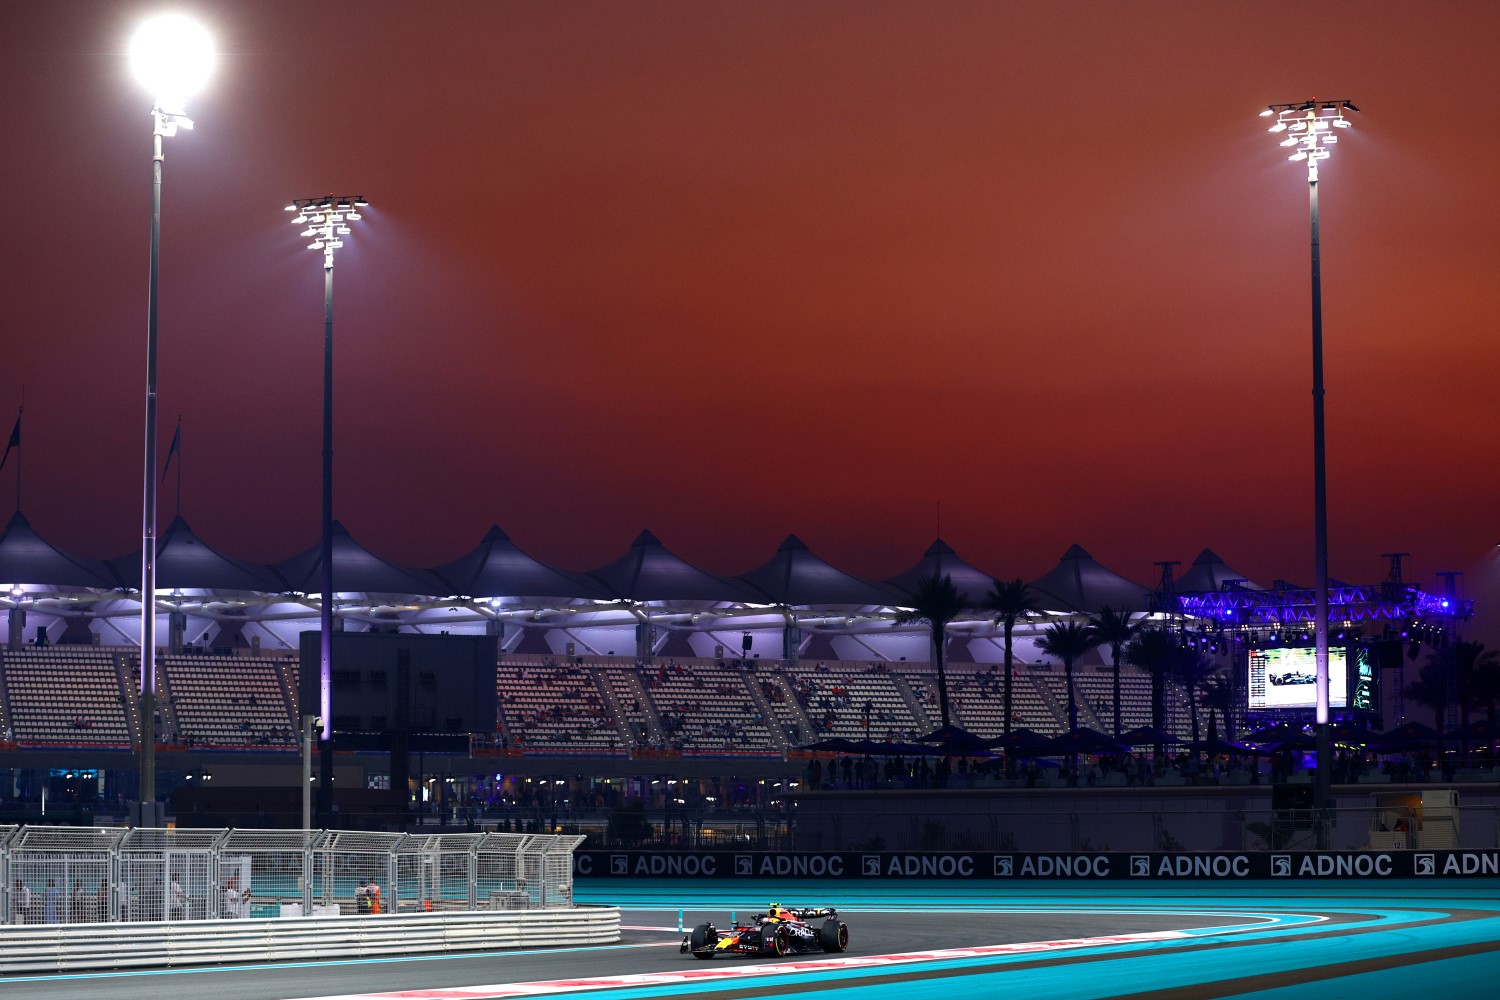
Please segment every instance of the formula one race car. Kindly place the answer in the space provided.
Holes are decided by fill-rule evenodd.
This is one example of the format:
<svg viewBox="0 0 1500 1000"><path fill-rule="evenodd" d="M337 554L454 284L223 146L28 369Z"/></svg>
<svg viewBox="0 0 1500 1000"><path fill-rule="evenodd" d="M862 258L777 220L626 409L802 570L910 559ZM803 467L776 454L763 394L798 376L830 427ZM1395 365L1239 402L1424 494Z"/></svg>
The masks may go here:
<svg viewBox="0 0 1500 1000"><path fill-rule="evenodd" d="M728 931L720 931L711 922L697 925L681 944L680 951L704 960L720 955L770 955L779 956L816 951L839 953L848 949L848 927L839 918L834 907L785 907L773 902L766 913L754 914L747 923L738 924Z"/></svg>

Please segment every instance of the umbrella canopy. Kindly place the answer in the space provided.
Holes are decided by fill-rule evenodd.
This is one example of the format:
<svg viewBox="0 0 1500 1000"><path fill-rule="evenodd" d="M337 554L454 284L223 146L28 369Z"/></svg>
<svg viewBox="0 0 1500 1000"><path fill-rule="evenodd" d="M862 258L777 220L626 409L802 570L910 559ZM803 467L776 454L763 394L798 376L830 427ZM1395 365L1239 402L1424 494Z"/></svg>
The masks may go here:
<svg viewBox="0 0 1500 1000"><path fill-rule="evenodd" d="M802 746L798 749L806 751L850 753L855 752L855 742L845 738L830 738Z"/></svg>
<svg viewBox="0 0 1500 1000"><path fill-rule="evenodd" d="M1027 751L1045 747L1051 743L1051 738L1031 729L1022 727L1014 729L1007 735L1000 736L989 741L990 747L1001 748L1016 753L1023 753Z"/></svg>
<svg viewBox="0 0 1500 1000"><path fill-rule="evenodd" d="M1128 749L1103 732L1086 727L1081 727L1075 731L1062 734L1052 739L1047 748L1051 755L1081 753L1127 753Z"/></svg>
<svg viewBox="0 0 1500 1000"><path fill-rule="evenodd" d="M918 742L939 744L943 749L951 753L965 754L984 751L988 749L990 741L958 726L948 725L918 738Z"/></svg>
<svg viewBox="0 0 1500 1000"><path fill-rule="evenodd" d="M1433 746L1441 743L1441 737L1435 730L1419 722L1412 721L1406 723L1380 735L1380 741L1387 746L1404 747Z"/></svg>
<svg viewBox="0 0 1500 1000"><path fill-rule="evenodd" d="M1179 738L1167 732L1148 726L1144 726L1129 731L1113 738L1115 742L1125 746L1152 746L1159 742L1165 745L1177 745L1182 742Z"/></svg>
<svg viewBox="0 0 1500 1000"><path fill-rule="evenodd" d="M1481 719L1470 723L1466 726L1448 733L1445 738L1452 740L1457 740L1465 737L1486 743L1490 743L1500 739L1500 723L1493 723L1486 719Z"/></svg>
<svg viewBox="0 0 1500 1000"><path fill-rule="evenodd" d="M1267 752L1258 748L1220 738L1216 735L1211 735L1208 739L1197 741L1190 741L1182 745L1193 752L1201 752L1216 756L1258 756Z"/></svg>
<svg viewBox="0 0 1500 1000"><path fill-rule="evenodd" d="M1279 723L1249 733L1244 737L1246 741L1256 743L1280 742L1284 741L1304 738L1307 734L1301 729L1285 723Z"/></svg>
<svg viewBox="0 0 1500 1000"><path fill-rule="evenodd" d="M1244 741L1277 750L1302 750L1316 748L1316 737L1286 723L1279 723L1251 733L1244 737Z"/></svg>
<svg viewBox="0 0 1500 1000"><path fill-rule="evenodd" d="M1349 746L1367 746L1382 741L1382 736L1361 723L1353 722L1342 722L1330 725L1330 735L1333 742Z"/></svg>

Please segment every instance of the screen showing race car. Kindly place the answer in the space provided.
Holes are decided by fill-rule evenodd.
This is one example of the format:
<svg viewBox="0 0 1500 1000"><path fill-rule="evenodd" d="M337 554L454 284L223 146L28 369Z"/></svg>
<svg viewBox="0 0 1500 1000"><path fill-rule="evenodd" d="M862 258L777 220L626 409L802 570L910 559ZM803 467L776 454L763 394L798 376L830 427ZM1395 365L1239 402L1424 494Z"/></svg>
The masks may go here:
<svg viewBox="0 0 1500 1000"><path fill-rule="evenodd" d="M1270 709L1312 709L1316 707L1316 673L1315 650L1310 647L1278 647L1250 651L1247 683L1248 707L1252 711ZM1345 647L1329 647L1329 705L1333 708L1348 708L1348 673Z"/></svg>

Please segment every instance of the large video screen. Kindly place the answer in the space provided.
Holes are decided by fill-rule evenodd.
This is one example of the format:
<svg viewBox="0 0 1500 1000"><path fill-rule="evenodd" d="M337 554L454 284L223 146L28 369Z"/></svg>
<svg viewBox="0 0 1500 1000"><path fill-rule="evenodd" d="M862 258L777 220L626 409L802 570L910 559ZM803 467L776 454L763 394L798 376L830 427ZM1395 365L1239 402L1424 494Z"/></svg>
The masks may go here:
<svg viewBox="0 0 1500 1000"><path fill-rule="evenodd" d="M1251 711L1271 709L1314 709L1316 705L1316 674L1315 651L1312 647L1286 647L1254 650L1250 651L1247 683L1248 707ZM1329 647L1329 705L1333 708L1348 708L1348 671L1345 647Z"/></svg>

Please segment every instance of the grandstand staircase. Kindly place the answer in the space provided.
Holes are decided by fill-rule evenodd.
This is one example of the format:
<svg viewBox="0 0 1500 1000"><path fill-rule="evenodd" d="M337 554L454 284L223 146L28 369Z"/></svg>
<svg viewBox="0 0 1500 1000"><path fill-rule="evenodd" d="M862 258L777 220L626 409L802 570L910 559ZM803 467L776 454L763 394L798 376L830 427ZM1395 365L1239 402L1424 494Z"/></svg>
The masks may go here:
<svg viewBox="0 0 1500 1000"><path fill-rule="evenodd" d="M113 656L115 671L120 688L120 695L125 711L132 746L139 747L143 728L140 716L140 704L138 694L139 672L136 654L132 652L120 652Z"/></svg>
<svg viewBox="0 0 1500 1000"><path fill-rule="evenodd" d="M10 740L15 736L10 707L9 696L3 670L0 670L0 740ZM4 654L0 652L0 660Z"/></svg>
<svg viewBox="0 0 1500 1000"><path fill-rule="evenodd" d="M288 716L295 722L295 731L299 734L298 739L300 744L303 723L299 713L298 672L300 668L296 661L278 663L277 672L280 690L287 709Z"/></svg>
<svg viewBox="0 0 1500 1000"><path fill-rule="evenodd" d="M783 692L783 701L772 707L763 694L759 703L763 703L773 710L766 717L774 730L779 729L785 731L785 717L789 715L798 732L788 737L791 743L812 742L815 738L815 731L811 720L798 700L792 687L782 675L762 675L758 673L754 676L757 688L761 679L778 687Z"/></svg>
<svg viewBox="0 0 1500 1000"><path fill-rule="evenodd" d="M890 676L897 690L918 724L917 727L920 732L928 732L936 728L936 724L927 713L925 707L910 685L906 677L896 672L892 672Z"/></svg>
<svg viewBox="0 0 1500 1000"><path fill-rule="evenodd" d="M667 746L667 740L654 702L642 684L638 673L633 669L617 669L609 672L619 694L623 687L623 695L639 701L651 743L658 746ZM634 733L629 734L634 740ZM631 729L628 724L625 729Z"/></svg>
<svg viewBox="0 0 1500 1000"><path fill-rule="evenodd" d="M183 739L176 715L173 695L169 676L164 664L158 665L156 706L161 719L161 724L156 733L157 743L182 743Z"/></svg>
<svg viewBox="0 0 1500 1000"><path fill-rule="evenodd" d="M1018 681L1023 678L1033 689L1051 713L1055 724L1061 729L1065 729L1067 725L1067 712L1065 703L1060 704L1053 692L1051 685L1047 683L1032 670L1017 670L1014 677Z"/></svg>
<svg viewBox="0 0 1500 1000"><path fill-rule="evenodd" d="M1111 732L1113 728L1112 714L1109 726L1101 725L1101 719L1095 707L1088 697L1083 687L1081 685L1076 688L1076 695L1079 708L1080 724L1094 729L1101 732Z"/></svg>
<svg viewBox="0 0 1500 1000"><path fill-rule="evenodd" d="M613 687L598 670L591 670L590 675L596 688L600 694L603 704L607 706L613 723L625 747L630 751L636 750L639 743ZM643 701L643 711L645 706Z"/></svg>
<svg viewBox="0 0 1500 1000"><path fill-rule="evenodd" d="M785 729L773 711L771 705L760 688L759 679L753 674L742 674L741 679L753 703L761 715L777 749L785 755L789 751L796 748L794 741L786 734ZM795 705L795 698L791 701ZM811 732L807 728L804 732Z"/></svg>

